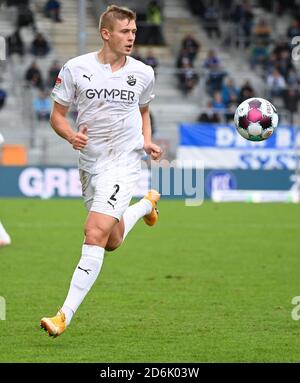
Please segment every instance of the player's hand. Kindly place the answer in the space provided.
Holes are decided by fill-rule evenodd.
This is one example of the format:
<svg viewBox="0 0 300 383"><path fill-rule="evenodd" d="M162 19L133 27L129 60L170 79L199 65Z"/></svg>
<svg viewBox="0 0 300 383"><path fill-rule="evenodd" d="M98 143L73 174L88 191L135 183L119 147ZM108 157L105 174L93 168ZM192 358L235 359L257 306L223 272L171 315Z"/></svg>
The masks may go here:
<svg viewBox="0 0 300 383"><path fill-rule="evenodd" d="M78 132L74 135L71 141L71 143L74 149L79 150L83 150L86 145L88 141L87 130L88 132L88 128L85 124L84 126L80 128Z"/></svg>
<svg viewBox="0 0 300 383"><path fill-rule="evenodd" d="M161 157L162 153L162 149L157 145L151 142L144 145L144 149L146 152L146 153L150 155L152 160L159 160Z"/></svg>

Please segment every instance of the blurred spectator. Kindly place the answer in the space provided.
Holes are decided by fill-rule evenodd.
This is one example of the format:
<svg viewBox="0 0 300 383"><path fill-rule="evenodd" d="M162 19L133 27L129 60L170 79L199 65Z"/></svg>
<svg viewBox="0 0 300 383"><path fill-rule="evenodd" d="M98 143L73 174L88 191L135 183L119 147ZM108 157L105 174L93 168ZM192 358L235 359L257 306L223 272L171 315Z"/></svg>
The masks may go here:
<svg viewBox="0 0 300 383"><path fill-rule="evenodd" d="M295 68L291 68L288 72L286 80L288 86L296 86L300 85L300 80L299 76L296 71Z"/></svg>
<svg viewBox="0 0 300 383"><path fill-rule="evenodd" d="M151 0L148 5L147 9L146 13L147 11L146 19L147 17L147 22L159 25L161 22L161 9L157 1L155 0Z"/></svg>
<svg viewBox="0 0 300 383"><path fill-rule="evenodd" d="M51 102L49 97L46 92L42 91L38 96L38 97L34 99L33 103L33 107L36 114L36 116L39 121L46 120L48 121L50 117L51 109Z"/></svg>
<svg viewBox="0 0 300 383"><path fill-rule="evenodd" d="M227 82L223 87L221 92L222 96L222 100L226 107L227 108L228 108L232 105L237 105L238 101L239 91L237 87L235 85L233 78L229 78L227 81Z"/></svg>
<svg viewBox="0 0 300 383"><path fill-rule="evenodd" d="M190 60L189 53L188 55L188 50L184 48L181 48L177 57L176 64L176 68L180 69L181 68L186 64L192 64Z"/></svg>
<svg viewBox="0 0 300 383"><path fill-rule="evenodd" d="M230 18L233 6L234 6L235 0L222 0L222 1L218 3L218 4L221 9L221 11L222 19L225 21L229 20Z"/></svg>
<svg viewBox="0 0 300 383"><path fill-rule="evenodd" d="M162 35L161 24L162 26L162 18L161 9L157 1L155 0L151 0L148 5L147 12L146 20L150 27L150 31L149 31L147 44L159 45L163 45L164 43L164 39Z"/></svg>
<svg viewBox="0 0 300 383"><path fill-rule="evenodd" d="M18 7L17 20L17 29L19 29L22 27L24 27L31 26L34 32L36 31L36 28L34 15L28 5L21 5Z"/></svg>
<svg viewBox="0 0 300 383"><path fill-rule="evenodd" d="M279 55L283 52L287 52L290 53L290 46L287 41L286 43L286 38L283 36L279 36L279 37L275 43L275 47L274 47L272 52L275 56L277 58L281 56Z"/></svg>
<svg viewBox="0 0 300 383"><path fill-rule="evenodd" d="M47 55L50 49L48 42L42 33L37 33L31 45L31 53L36 56L42 57Z"/></svg>
<svg viewBox="0 0 300 383"><path fill-rule="evenodd" d="M41 72L37 66L36 62L34 60L27 70L25 74L25 79L28 83L30 85L34 87L36 87L40 89L43 89L43 81Z"/></svg>
<svg viewBox="0 0 300 383"><path fill-rule="evenodd" d="M216 91L221 91L221 90L223 86L223 81L227 74L227 72L222 69L218 64L216 64L211 67L208 75L206 81L206 85L208 93L212 96Z"/></svg>
<svg viewBox="0 0 300 383"><path fill-rule="evenodd" d="M293 68L293 65L291 60L291 56L289 52L285 51L281 51L281 52L278 59L275 61L274 65L279 71L285 79L287 77L289 70Z"/></svg>
<svg viewBox="0 0 300 383"><path fill-rule="evenodd" d="M226 106L222 99L221 93L219 92L215 92L213 95L212 107L215 112L221 114L225 117L226 122L228 122L233 119L234 111L235 108L230 107L230 104L227 108Z"/></svg>
<svg viewBox="0 0 300 383"><path fill-rule="evenodd" d="M209 5L206 9L204 13L204 28L210 38L215 34L217 38L221 38L221 33L219 25L219 15L218 8L213 5Z"/></svg>
<svg viewBox="0 0 300 383"><path fill-rule="evenodd" d="M277 68L285 78L288 74L289 70L293 68L292 58L290 45L286 42L284 37L280 36L278 41L276 42L271 54L269 58L269 66L272 70L272 68Z"/></svg>
<svg viewBox="0 0 300 383"><path fill-rule="evenodd" d="M5 89L0 88L0 111L4 106L6 101L7 95L6 91L3 90Z"/></svg>
<svg viewBox="0 0 300 383"><path fill-rule="evenodd" d="M207 104L207 108L199 115L197 120L198 122L209 123L221 123L219 115L216 113L212 107L212 103L210 100Z"/></svg>
<svg viewBox="0 0 300 383"><path fill-rule="evenodd" d="M185 37L182 41L182 48L186 50L188 56L191 62L193 63L199 51L200 47L200 43L194 38L192 34L189 34L185 36Z"/></svg>
<svg viewBox="0 0 300 383"><path fill-rule="evenodd" d="M194 68L193 68L191 63L185 63L181 69L180 70L179 79L180 83L179 85L183 92L186 94L190 92L198 82L198 76Z"/></svg>
<svg viewBox="0 0 300 383"><path fill-rule="evenodd" d="M15 32L10 35L6 38L7 44L7 50L8 56L11 56L13 54L17 54L21 56L25 55L24 54L24 44L20 34L20 30L16 28Z"/></svg>
<svg viewBox="0 0 300 383"><path fill-rule="evenodd" d="M205 60L203 65L205 69L210 69L220 64L220 61L216 54L214 50L210 50L207 52L207 56Z"/></svg>
<svg viewBox="0 0 300 383"><path fill-rule="evenodd" d="M270 42L270 38L272 31L270 26L263 17L258 22L254 27L252 33L254 38L254 42L257 44L263 45L268 45Z"/></svg>
<svg viewBox="0 0 300 383"><path fill-rule="evenodd" d="M281 97L286 86L286 83L284 78L277 69L274 69L271 74L270 73L267 77L267 84L270 91L271 98L272 97Z"/></svg>
<svg viewBox="0 0 300 383"><path fill-rule="evenodd" d="M264 44L260 43L256 43L251 47L250 54L250 63L251 69L255 70L257 65L261 66L261 68L265 71L267 68L269 61L269 54L268 49Z"/></svg>
<svg viewBox="0 0 300 383"><path fill-rule="evenodd" d="M212 106L215 111L225 112L226 110L226 106L222 100L221 93L219 92L215 92L213 95Z"/></svg>
<svg viewBox="0 0 300 383"><path fill-rule="evenodd" d="M204 1L206 0L188 0L188 3L191 10L193 14L198 16L203 17L205 12L205 6Z"/></svg>
<svg viewBox="0 0 300 383"><path fill-rule="evenodd" d="M235 31L237 46L239 41L243 40L243 46L247 48L250 44L251 33L253 24L254 15L252 9L252 5L246 1L242 3L238 2L235 7L233 11L231 16L232 20L236 25L236 31Z"/></svg>
<svg viewBox="0 0 300 383"><path fill-rule="evenodd" d="M54 60L51 65L48 71L48 73L47 84L49 88L53 88L55 85L56 80L61 68L60 67L58 61Z"/></svg>
<svg viewBox="0 0 300 383"><path fill-rule="evenodd" d="M253 88L249 80L246 80L245 82L240 89L239 98L238 103L240 103L245 100L249 98L255 97L255 93Z"/></svg>
<svg viewBox="0 0 300 383"><path fill-rule="evenodd" d="M144 62L146 65L150 65L153 69L156 76L157 72L156 74L156 68L157 68L159 64L158 60L155 56L153 51L151 50L149 50L146 55L144 61Z"/></svg>
<svg viewBox="0 0 300 383"><path fill-rule="evenodd" d="M290 26L288 27L287 32L287 36L290 40L294 37L296 36L300 36L300 25L299 20L295 18L296 19L293 19ZM291 41L288 42L291 43Z"/></svg>
<svg viewBox="0 0 300 383"><path fill-rule="evenodd" d="M44 13L46 17L50 18L55 22L62 22L60 14L61 10L61 6L60 1L56 0L48 0L45 5L44 9Z"/></svg>

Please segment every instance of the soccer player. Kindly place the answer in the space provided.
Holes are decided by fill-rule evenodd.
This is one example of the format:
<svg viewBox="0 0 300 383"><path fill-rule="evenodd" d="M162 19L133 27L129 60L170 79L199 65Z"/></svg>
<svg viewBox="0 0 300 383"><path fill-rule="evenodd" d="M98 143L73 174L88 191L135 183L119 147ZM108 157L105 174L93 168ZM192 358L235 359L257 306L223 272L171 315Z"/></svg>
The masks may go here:
<svg viewBox="0 0 300 383"><path fill-rule="evenodd" d="M61 70L52 93L54 101L50 122L56 133L68 141L74 149L79 150L79 171L84 199L88 212L84 228L85 236L80 260L74 272L66 299L62 307L54 317L42 318L40 325L52 336L56 337L65 331L76 311L97 278L102 266L105 250L112 251L121 245L128 233L142 216L146 224L152 226L158 220L157 205L160 195L156 190L150 190L143 199L129 207L136 183L140 176L141 159L145 152L155 161L161 157L162 149L151 141L151 126L149 114L149 102L153 99L154 73L152 68L129 56L132 51L136 32L136 13L126 8L110 5L100 18L99 31L104 44L100 51L86 54L69 60ZM72 102L76 103L78 112L76 133L71 127L66 117L68 109Z"/></svg>
<svg viewBox="0 0 300 383"><path fill-rule="evenodd" d="M11 239L9 235L5 229L2 223L0 221L0 247L3 247L11 244Z"/></svg>

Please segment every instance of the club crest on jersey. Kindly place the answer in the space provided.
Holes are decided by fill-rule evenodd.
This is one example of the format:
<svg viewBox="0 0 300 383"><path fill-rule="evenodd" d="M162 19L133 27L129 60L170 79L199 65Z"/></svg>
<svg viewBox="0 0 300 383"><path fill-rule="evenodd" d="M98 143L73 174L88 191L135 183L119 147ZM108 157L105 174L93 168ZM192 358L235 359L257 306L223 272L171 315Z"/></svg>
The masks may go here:
<svg viewBox="0 0 300 383"><path fill-rule="evenodd" d="M134 76L135 75L128 75L128 79L127 82L130 86L134 86L136 84L136 80Z"/></svg>

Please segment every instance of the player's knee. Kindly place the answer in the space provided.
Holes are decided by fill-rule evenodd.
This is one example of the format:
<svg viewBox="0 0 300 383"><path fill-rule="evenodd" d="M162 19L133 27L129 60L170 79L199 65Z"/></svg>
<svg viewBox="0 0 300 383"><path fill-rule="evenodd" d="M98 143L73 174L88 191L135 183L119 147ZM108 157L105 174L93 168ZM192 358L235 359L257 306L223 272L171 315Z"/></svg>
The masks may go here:
<svg viewBox="0 0 300 383"><path fill-rule="evenodd" d="M104 247L106 245L109 233L107 233L102 229L99 227L85 227L85 243L87 244L100 246Z"/></svg>

